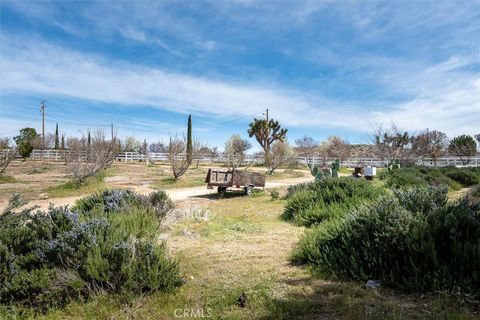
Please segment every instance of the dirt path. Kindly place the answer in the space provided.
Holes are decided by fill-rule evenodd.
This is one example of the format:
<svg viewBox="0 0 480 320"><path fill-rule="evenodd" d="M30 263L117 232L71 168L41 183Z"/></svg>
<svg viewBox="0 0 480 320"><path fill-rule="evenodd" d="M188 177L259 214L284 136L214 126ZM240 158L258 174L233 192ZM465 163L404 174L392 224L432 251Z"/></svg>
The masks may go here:
<svg viewBox="0 0 480 320"><path fill-rule="evenodd" d="M216 193L216 189L208 189L204 186L198 186L200 187L177 188L165 189L170 198L175 202L179 202L193 198L215 193ZM50 204L52 203L57 206L70 205L83 196L68 196L70 197L53 198L38 200L33 200L29 202L29 205L35 205L40 206L41 209L47 209ZM291 185L309 181L310 181L314 178L308 177L302 177L300 178L296 178L276 180L266 182L266 188L273 188ZM127 186L139 194L147 194L155 190L146 184L142 184L138 185ZM0 210L3 210L7 204L6 200L5 201L0 202Z"/></svg>

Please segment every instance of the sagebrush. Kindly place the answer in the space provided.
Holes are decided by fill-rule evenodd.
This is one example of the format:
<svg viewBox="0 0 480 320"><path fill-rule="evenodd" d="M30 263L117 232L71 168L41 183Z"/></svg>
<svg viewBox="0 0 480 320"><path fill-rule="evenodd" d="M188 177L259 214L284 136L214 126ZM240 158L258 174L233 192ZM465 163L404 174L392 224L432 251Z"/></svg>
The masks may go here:
<svg viewBox="0 0 480 320"><path fill-rule="evenodd" d="M340 217L349 210L359 206L378 197L383 193L382 189L365 180L343 177L341 178L329 178L318 180L313 183L300 185L289 190L289 194L282 217L287 220L291 220L300 225L309 226L320 223L331 218Z"/></svg>
<svg viewBox="0 0 480 320"><path fill-rule="evenodd" d="M105 207L94 206L99 196L84 198L77 203L77 212L64 207L51 207L46 211L35 211L31 208L22 210L16 208L22 204L17 195L0 217L0 303L7 305L19 305L44 310L54 307L61 307L72 300L86 300L93 294L100 292L125 293L132 294L160 290L169 290L181 284L177 262L168 256L165 244L157 239L160 222L158 208L168 206L170 200L161 193L152 194L149 198L150 202L131 192L122 193L118 190L113 192L105 191L110 197L105 196L102 200ZM137 204L130 199L142 199Z"/></svg>
<svg viewBox="0 0 480 320"><path fill-rule="evenodd" d="M452 203L447 201L446 189L427 187L417 187L412 189L394 192L394 196L386 196L369 205L349 212L342 218L329 221L309 231L300 242L292 258L298 262L311 264L316 270L325 275L336 279L360 281L364 282L370 279L379 279L387 286L407 291L419 291L444 290L457 293L476 294L480 291L480 208L465 199Z"/></svg>

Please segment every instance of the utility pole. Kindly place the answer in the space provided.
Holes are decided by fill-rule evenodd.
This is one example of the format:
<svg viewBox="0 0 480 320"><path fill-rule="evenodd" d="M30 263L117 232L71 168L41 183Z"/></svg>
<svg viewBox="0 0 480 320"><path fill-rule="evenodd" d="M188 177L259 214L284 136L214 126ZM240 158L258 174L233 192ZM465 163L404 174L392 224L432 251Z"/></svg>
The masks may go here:
<svg viewBox="0 0 480 320"><path fill-rule="evenodd" d="M111 123L111 139L112 143L114 139L114 130L113 123Z"/></svg>
<svg viewBox="0 0 480 320"><path fill-rule="evenodd" d="M266 111L265 116L266 114L266 120L268 124L269 118L269 110L267 107Z"/></svg>
<svg viewBox="0 0 480 320"><path fill-rule="evenodd" d="M44 156L45 142L45 110L46 106L45 104L45 100L43 100L40 105L40 110L42 114L42 161Z"/></svg>

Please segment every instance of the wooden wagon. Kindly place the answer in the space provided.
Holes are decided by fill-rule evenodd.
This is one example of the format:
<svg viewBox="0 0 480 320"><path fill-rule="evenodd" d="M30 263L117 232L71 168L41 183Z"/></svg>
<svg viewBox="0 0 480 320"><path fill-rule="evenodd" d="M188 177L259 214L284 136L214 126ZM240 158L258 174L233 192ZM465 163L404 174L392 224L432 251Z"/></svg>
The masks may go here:
<svg viewBox="0 0 480 320"><path fill-rule="evenodd" d="M207 184L207 188L212 189L217 186L217 191L222 194L226 192L228 188L232 188L243 189L246 195L250 195L255 187L265 187L265 175L260 173L243 171L239 170L215 169L209 169L205 181Z"/></svg>

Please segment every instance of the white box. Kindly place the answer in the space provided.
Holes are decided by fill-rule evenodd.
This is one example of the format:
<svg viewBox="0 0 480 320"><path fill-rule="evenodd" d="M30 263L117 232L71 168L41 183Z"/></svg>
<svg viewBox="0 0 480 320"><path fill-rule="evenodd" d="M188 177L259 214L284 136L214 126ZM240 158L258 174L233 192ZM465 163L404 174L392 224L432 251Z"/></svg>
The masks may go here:
<svg viewBox="0 0 480 320"><path fill-rule="evenodd" d="M376 167L375 167L368 166L364 168L364 176L366 176L371 177L376 176Z"/></svg>

